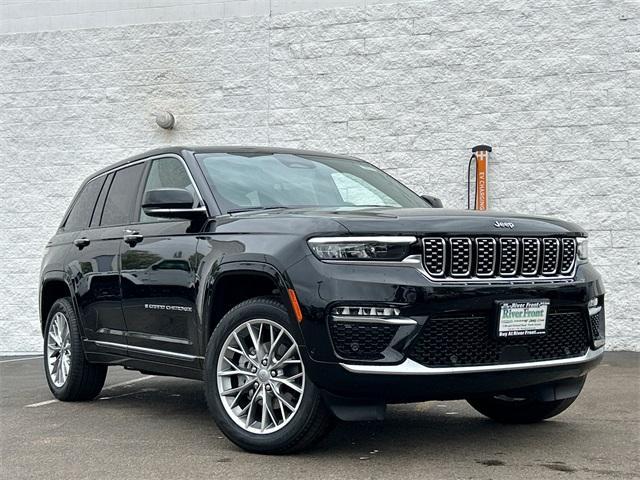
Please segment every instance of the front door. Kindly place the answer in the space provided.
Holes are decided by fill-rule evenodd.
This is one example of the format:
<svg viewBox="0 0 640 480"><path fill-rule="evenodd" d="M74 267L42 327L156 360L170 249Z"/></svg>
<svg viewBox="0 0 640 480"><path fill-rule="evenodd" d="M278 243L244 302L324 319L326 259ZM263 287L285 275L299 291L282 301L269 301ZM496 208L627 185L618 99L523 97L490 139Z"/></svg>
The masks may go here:
<svg viewBox="0 0 640 480"><path fill-rule="evenodd" d="M198 263L196 257L197 232L191 232L191 222L177 219L160 219L146 216L139 205L145 191L161 188L183 188L191 191L199 203L199 196L182 160L175 156L150 160L143 189L138 199L137 221L129 226L120 247L122 306L126 323L130 355L147 358L152 355L156 361L160 358L181 361L196 361L198 330L196 307L196 268Z"/></svg>

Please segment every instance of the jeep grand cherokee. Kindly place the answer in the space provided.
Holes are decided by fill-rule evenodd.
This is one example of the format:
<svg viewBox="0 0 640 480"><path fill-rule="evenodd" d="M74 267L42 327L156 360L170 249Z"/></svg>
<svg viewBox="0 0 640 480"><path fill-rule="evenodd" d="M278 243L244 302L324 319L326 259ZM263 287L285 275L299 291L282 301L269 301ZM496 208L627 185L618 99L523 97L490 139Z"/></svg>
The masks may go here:
<svg viewBox="0 0 640 480"><path fill-rule="evenodd" d="M91 175L81 187L47 249L42 267L40 304L47 382L55 398L68 401L89 400L100 394L109 364L150 373L204 380L208 406L218 426L231 441L253 452L281 453L305 448L321 437L336 420L382 419L387 403L466 399L479 412L499 422L537 422L561 413L578 397L588 373L602 358L604 339L604 288L599 275L588 261L586 232L574 224L544 217L444 209L435 197L421 197L375 167L359 159L316 152L269 148L175 148L152 151L123 161Z"/></svg>

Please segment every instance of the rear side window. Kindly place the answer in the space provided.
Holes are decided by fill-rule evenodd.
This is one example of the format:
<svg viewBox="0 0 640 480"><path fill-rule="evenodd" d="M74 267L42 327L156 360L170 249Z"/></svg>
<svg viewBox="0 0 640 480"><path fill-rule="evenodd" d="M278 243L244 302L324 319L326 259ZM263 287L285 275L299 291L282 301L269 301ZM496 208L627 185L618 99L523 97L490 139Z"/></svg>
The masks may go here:
<svg viewBox="0 0 640 480"><path fill-rule="evenodd" d="M115 174L109 190L102 215L101 226L122 225L132 222L140 179L145 165L142 163L136 165L118 170Z"/></svg>
<svg viewBox="0 0 640 480"><path fill-rule="evenodd" d="M64 227L65 231L75 231L82 230L88 227L91 221L92 214L93 214L97 199L104 183L105 177L102 176L87 183L78 196L66 220Z"/></svg>

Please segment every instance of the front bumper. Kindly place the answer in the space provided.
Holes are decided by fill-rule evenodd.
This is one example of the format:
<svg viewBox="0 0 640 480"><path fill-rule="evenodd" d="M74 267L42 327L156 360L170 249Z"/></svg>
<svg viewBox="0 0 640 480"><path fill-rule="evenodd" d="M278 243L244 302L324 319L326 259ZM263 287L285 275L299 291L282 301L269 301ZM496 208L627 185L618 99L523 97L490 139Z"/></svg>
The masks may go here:
<svg viewBox="0 0 640 480"><path fill-rule="evenodd" d="M599 275L590 264L579 265L574 281L562 282L479 285L441 285L431 282L412 267L398 267L325 264L310 256L291 268L287 273L295 289L303 309L304 320L301 327L310 378L319 386L335 394L347 396L382 396L388 401L407 401L443 398L462 398L479 393L504 391L583 376L601 360L603 339L594 339L590 332L589 347L586 351L546 361L509 361L509 356L500 357L499 364L434 366L416 362L408 356L412 342L430 318L473 312L484 312L488 315L493 311L496 300L549 299L551 308L561 311L582 312L585 322L589 321L587 301L595 297L603 298L604 288ZM407 325L399 328L403 335L394 337L393 348L387 349L380 358L354 359L335 349L329 326L330 311L337 305L359 305L392 306L400 310L402 318L415 320L415 328Z"/></svg>

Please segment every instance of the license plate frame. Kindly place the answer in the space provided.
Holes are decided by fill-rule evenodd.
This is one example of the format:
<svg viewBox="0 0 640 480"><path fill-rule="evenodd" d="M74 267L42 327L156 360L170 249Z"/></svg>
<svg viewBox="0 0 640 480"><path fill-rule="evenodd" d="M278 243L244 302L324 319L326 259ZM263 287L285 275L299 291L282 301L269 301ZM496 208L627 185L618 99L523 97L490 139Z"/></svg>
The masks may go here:
<svg viewBox="0 0 640 480"><path fill-rule="evenodd" d="M534 337L546 334L549 307L550 303L550 299L527 299L525 300L506 300L496 301L495 332L497 338L511 338Z"/></svg>

